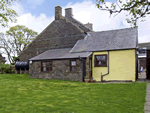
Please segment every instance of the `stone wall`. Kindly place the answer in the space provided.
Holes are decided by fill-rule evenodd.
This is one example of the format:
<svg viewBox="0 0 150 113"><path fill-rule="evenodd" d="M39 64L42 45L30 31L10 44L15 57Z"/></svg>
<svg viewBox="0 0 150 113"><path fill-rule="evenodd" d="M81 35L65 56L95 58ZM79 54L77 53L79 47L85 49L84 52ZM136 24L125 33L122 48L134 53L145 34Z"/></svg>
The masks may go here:
<svg viewBox="0 0 150 113"><path fill-rule="evenodd" d="M37 56L37 55L46 51L50 49L70 48L72 48L78 40L83 39L85 36L84 32L75 25L65 19L60 19L52 22L46 29L41 32L31 44L20 54L20 61L26 61L31 58Z"/></svg>
<svg viewBox="0 0 150 113"><path fill-rule="evenodd" d="M69 8L65 9L65 17L62 16L62 9L60 6L56 6L55 9L55 20L51 23L37 36L33 42L26 47L24 51L20 53L20 61L26 61L33 57L34 57L50 49L56 49L67 48L71 48L75 45L78 40L83 39L84 39L86 33L84 32L92 32L92 30L87 27L77 20L72 17L73 16L72 12L72 8Z"/></svg>
<svg viewBox="0 0 150 113"><path fill-rule="evenodd" d="M77 68L76 72L70 72L70 60L53 60L53 67L51 72L41 72L41 61L33 61L32 64L29 65L29 76L32 78L50 79L60 79L65 80L78 81L82 82L82 60L81 62L78 58L76 61L77 61Z"/></svg>

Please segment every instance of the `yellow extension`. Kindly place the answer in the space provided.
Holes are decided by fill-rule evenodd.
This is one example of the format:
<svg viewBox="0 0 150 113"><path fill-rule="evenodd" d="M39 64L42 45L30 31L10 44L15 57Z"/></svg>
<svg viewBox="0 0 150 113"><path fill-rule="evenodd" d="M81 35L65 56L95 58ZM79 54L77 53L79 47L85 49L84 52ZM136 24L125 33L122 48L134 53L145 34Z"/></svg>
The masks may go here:
<svg viewBox="0 0 150 113"><path fill-rule="evenodd" d="M109 51L109 70L109 74L103 77L103 80L109 81L112 80L121 80L123 81L128 80L132 80L134 83L135 79L135 66L136 68L135 61L135 49L131 49L133 50L123 50ZM101 71L102 73L102 74L106 74L108 71L108 67L94 67L94 55L107 54L108 54L108 52L106 51L102 52L93 52L92 67L93 67L92 70L92 74L93 78L97 81L101 81ZM108 59L108 55L107 58ZM108 60L107 61L108 64Z"/></svg>

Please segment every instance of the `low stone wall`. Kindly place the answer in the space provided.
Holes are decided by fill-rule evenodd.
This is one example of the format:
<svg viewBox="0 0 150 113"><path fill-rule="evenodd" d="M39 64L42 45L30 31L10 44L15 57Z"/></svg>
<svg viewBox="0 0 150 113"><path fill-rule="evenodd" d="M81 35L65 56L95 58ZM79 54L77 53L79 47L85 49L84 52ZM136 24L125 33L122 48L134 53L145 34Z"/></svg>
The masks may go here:
<svg viewBox="0 0 150 113"><path fill-rule="evenodd" d="M82 60L81 62L78 58L76 61L77 61L77 68L76 72L70 72L70 60L53 60L53 64L52 71L48 72L41 72L41 61L33 61L32 64L29 64L29 76L32 78L50 79L60 79L65 80L78 81L82 82Z"/></svg>

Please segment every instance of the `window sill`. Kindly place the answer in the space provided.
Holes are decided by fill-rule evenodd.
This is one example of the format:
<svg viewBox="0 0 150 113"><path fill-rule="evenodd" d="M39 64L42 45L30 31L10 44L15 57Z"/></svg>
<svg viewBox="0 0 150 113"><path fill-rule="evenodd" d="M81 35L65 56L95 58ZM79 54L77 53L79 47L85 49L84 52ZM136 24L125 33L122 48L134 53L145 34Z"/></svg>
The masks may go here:
<svg viewBox="0 0 150 113"><path fill-rule="evenodd" d="M93 66L96 67L109 67L107 66Z"/></svg>

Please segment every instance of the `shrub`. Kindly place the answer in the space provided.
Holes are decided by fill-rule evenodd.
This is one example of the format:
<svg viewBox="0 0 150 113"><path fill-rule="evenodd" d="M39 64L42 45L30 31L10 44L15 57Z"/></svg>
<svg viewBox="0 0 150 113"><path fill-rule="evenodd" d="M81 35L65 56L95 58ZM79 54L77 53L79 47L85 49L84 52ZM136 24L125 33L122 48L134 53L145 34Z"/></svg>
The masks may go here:
<svg viewBox="0 0 150 113"><path fill-rule="evenodd" d="M85 79L89 79L89 76L85 76Z"/></svg>
<svg viewBox="0 0 150 113"><path fill-rule="evenodd" d="M0 72L1 74L6 73L15 73L15 68L10 68L10 65L8 64L0 63ZM12 65L11 67L13 67Z"/></svg>

